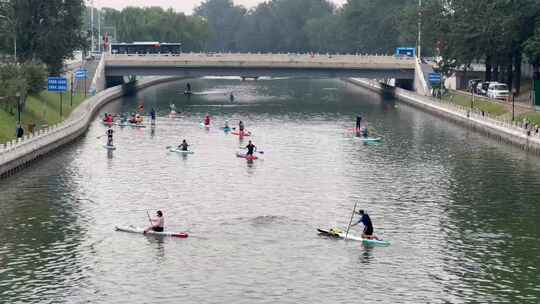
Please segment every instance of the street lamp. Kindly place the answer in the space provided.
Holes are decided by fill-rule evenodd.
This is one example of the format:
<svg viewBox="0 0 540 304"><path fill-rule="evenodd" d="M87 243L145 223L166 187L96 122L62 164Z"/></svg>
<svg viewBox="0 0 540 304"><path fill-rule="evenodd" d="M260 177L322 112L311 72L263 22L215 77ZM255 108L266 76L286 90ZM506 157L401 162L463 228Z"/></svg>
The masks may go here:
<svg viewBox="0 0 540 304"><path fill-rule="evenodd" d="M16 96L17 102L18 121L18 125L22 124L21 123L21 102L20 104L21 95L18 91L15 96Z"/></svg>
<svg viewBox="0 0 540 304"><path fill-rule="evenodd" d="M516 88L512 89L512 121L516 120L515 119L515 96L517 92Z"/></svg>
<svg viewBox="0 0 540 304"><path fill-rule="evenodd" d="M422 31L421 33L422 27L422 0L419 0L418 5L418 35L417 40L418 38L417 45L417 58L421 59L421 37Z"/></svg>

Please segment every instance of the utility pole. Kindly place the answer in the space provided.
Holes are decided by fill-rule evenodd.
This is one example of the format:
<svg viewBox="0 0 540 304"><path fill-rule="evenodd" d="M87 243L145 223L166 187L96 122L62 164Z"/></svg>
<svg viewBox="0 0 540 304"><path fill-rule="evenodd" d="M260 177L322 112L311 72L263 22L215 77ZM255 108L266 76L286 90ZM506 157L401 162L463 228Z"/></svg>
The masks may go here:
<svg viewBox="0 0 540 304"><path fill-rule="evenodd" d="M421 59L421 50L422 22L422 0L419 0L418 5L418 32L417 51L417 58Z"/></svg>
<svg viewBox="0 0 540 304"><path fill-rule="evenodd" d="M91 11L91 27L90 25L91 31L91 53L95 52L94 51L94 4L93 0L90 1Z"/></svg>
<svg viewBox="0 0 540 304"><path fill-rule="evenodd" d="M101 34L101 13L99 9L99 7L97 11L98 17L98 52L102 53L101 52L102 39Z"/></svg>

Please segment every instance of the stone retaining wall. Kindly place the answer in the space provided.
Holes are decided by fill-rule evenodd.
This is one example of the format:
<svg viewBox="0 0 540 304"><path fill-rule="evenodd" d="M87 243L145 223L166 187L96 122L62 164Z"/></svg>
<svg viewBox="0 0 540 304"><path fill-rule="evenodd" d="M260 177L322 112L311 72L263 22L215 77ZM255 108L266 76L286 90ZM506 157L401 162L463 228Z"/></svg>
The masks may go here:
<svg viewBox="0 0 540 304"><path fill-rule="evenodd" d="M398 88L392 88L396 98L410 105L428 112L448 119L497 139L517 146L524 150L533 152L540 155L540 134L535 134L533 129L529 136L529 131L521 126L516 122L498 120L489 116L484 113L473 111L469 108L464 107L451 103L432 98L419 95L413 92ZM347 79L348 82L368 89L377 92L382 92L384 88L380 83L365 79Z"/></svg>
<svg viewBox="0 0 540 304"><path fill-rule="evenodd" d="M10 176L22 169L26 167L32 162L42 157L48 153L72 141L85 133L100 108L111 101L123 96L123 91L121 86L117 86L112 88L104 90L89 98L79 105L66 120L61 123L54 125L40 131L9 142L0 146L0 179ZM136 89L143 89L150 86L178 79L174 77L154 77L142 80L136 84Z"/></svg>

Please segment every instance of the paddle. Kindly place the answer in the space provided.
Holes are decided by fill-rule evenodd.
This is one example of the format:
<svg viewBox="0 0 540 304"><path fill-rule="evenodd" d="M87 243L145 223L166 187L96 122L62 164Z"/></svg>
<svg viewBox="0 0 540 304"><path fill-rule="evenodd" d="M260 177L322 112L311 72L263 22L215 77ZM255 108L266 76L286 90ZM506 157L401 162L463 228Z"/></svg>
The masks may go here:
<svg viewBox="0 0 540 304"><path fill-rule="evenodd" d="M147 215L151 226L153 226L153 224L150 216L148 212L148 210L146 210Z"/></svg>
<svg viewBox="0 0 540 304"><path fill-rule="evenodd" d="M345 240L347 239L348 235L352 222L353 218L354 218L354 214L357 206L357 202L356 201L352 212L352 213L348 227L346 233Z"/></svg>
<svg viewBox="0 0 540 304"><path fill-rule="evenodd" d="M253 151L257 153L263 154L266 152L263 151ZM240 146L239 149L246 149L248 148L244 147Z"/></svg>

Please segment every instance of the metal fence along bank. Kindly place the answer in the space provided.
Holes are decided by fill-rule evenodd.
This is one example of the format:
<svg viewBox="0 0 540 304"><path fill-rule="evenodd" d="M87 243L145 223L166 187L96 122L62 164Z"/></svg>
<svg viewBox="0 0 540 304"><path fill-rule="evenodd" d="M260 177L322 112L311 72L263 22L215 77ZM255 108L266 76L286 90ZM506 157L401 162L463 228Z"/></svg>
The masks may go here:
<svg viewBox="0 0 540 304"><path fill-rule="evenodd" d="M83 134L87 130L95 115L103 105L124 95L122 86L118 86L104 90L89 98L76 108L66 120L60 123L39 131L0 145L0 178L4 178L12 175L26 166L50 152L74 140ZM152 77L139 82L134 86L138 89L142 89L154 85L172 80L177 78L165 77Z"/></svg>
<svg viewBox="0 0 540 304"><path fill-rule="evenodd" d="M497 139L517 146L524 150L540 155L540 135L538 128L518 121L504 120L498 119L480 111L465 107L446 101L419 95L413 92L399 88L391 87L396 98L410 105L436 115L441 116L475 130ZM384 85L376 81L364 79L352 79L346 79L350 83L366 88L376 92L381 92L385 89Z"/></svg>

